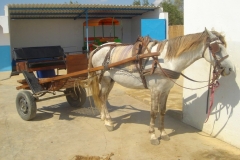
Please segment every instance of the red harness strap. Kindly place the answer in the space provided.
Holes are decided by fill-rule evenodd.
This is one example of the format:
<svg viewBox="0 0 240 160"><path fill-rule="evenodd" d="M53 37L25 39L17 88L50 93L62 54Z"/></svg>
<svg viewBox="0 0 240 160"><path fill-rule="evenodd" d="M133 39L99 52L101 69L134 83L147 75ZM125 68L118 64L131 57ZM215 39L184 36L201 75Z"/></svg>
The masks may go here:
<svg viewBox="0 0 240 160"><path fill-rule="evenodd" d="M216 82L211 84L209 87L210 91L211 91L210 96L210 105L208 109L207 118L205 121L205 124L207 122L211 113L213 104L214 102L214 95L215 91L220 85L218 81L216 81Z"/></svg>

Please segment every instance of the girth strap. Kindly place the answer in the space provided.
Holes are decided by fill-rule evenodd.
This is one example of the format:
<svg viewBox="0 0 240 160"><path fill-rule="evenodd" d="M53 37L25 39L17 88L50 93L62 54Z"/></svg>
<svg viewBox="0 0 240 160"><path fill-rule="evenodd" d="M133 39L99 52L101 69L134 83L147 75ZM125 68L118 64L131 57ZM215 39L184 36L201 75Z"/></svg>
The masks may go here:
<svg viewBox="0 0 240 160"><path fill-rule="evenodd" d="M137 55L137 60L135 64L136 64L136 67L142 80L142 82L145 88L147 89L148 87L147 86L145 77L142 72L143 70L143 64L142 66L143 61L142 63L143 60L138 58L142 51L143 45L139 44L138 51L136 57Z"/></svg>
<svg viewBox="0 0 240 160"><path fill-rule="evenodd" d="M102 69L99 77L99 82L101 82L101 80L105 71L110 69L108 66L108 65L110 61L110 55L113 48L117 46L111 45L109 50L105 57L105 58L102 64L104 67L103 71Z"/></svg>
<svg viewBox="0 0 240 160"><path fill-rule="evenodd" d="M145 52L146 49L149 54L151 49L156 43L156 41L154 41L154 43L150 46L150 50L148 47L149 42L150 44L150 39L147 35L147 37L139 37L137 41L138 41L137 46L138 44L137 50L138 48L136 56L139 57L140 54L144 54ZM144 60L142 59L137 58L136 62L135 63L137 69L141 78L144 88L148 89L145 76L143 73L145 65L144 62Z"/></svg>
<svg viewBox="0 0 240 160"><path fill-rule="evenodd" d="M174 79L178 79L179 78L181 73L170 70L163 68L162 68L166 74L167 74L169 78ZM152 74L152 68L148 68L150 69L145 69L143 72L144 76L149 75L151 75ZM154 72L153 73L160 74L164 75L164 74L160 68L155 68Z"/></svg>

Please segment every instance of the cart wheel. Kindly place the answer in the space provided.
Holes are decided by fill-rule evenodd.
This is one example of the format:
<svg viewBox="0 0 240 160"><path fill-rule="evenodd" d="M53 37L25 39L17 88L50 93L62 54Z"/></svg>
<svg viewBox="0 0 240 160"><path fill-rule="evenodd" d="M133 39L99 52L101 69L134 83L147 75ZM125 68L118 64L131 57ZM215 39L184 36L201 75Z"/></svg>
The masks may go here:
<svg viewBox="0 0 240 160"><path fill-rule="evenodd" d="M65 92L67 92L65 93L69 95L66 95L67 102L73 107L75 108L79 108L85 103L86 99L86 90L84 88L80 87L78 88L77 86L74 90L74 88L67 88Z"/></svg>
<svg viewBox="0 0 240 160"><path fill-rule="evenodd" d="M16 106L18 113L22 119L27 121L33 119L36 115L36 110L37 110L35 98L33 96L29 91L22 91L18 93L16 100Z"/></svg>

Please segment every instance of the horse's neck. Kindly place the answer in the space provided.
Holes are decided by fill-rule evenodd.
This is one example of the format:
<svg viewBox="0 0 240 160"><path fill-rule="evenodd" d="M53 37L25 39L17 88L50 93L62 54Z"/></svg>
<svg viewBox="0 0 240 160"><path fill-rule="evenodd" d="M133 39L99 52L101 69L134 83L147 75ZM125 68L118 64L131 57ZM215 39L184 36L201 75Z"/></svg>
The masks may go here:
<svg viewBox="0 0 240 160"><path fill-rule="evenodd" d="M164 62L163 67L177 72L181 72L188 67L193 63L202 57L205 48L202 44L202 46L195 50L191 51L187 51L183 53L177 57L175 57L171 59L166 58L166 55L160 56L160 58L164 58Z"/></svg>

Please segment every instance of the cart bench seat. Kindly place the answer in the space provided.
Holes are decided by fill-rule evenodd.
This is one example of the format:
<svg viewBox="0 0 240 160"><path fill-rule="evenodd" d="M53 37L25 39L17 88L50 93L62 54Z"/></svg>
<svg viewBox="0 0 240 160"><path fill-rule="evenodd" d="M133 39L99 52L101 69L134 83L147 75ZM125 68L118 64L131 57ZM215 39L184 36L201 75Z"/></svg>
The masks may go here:
<svg viewBox="0 0 240 160"><path fill-rule="evenodd" d="M65 62L65 58L63 50L61 46L47 46L45 47L32 47L18 48L14 48L13 55L13 57L16 62L16 68L18 72L27 71L29 72L42 70L57 69L65 69L66 67Z"/></svg>

